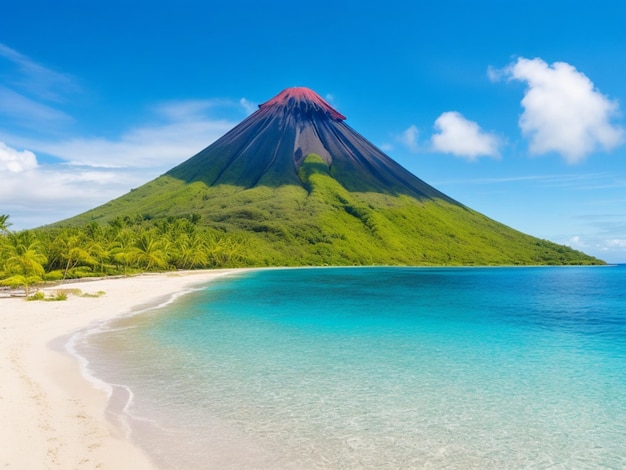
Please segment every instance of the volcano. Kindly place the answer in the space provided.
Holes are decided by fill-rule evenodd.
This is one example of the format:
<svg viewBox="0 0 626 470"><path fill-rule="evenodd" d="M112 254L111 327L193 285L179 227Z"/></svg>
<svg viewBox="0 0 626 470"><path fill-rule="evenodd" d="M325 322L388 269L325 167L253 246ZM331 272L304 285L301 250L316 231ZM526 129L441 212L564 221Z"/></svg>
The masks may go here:
<svg viewBox="0 0 626 470"><path fill-rule="evenodd" d="M317 94L306 87L287 88L270 100L260 105L257 111L213 144L191 159L172 170L167 174L188 182L201 181L210 186L231 184L246 188L262 185L301 184L298 172L306 156L315 155L320 157L335 180L349 191L364 192L369 191L390 194L405 194L420 198L439 198L451 201L451 199L425 183L398 164L344 123L346 119Z"/></svg>
<svg viewBox="0 0 626 470"><path fill-rule="evenodd" d="M346 118L316 93L306 87L285 89L208 147L156 179L107 204L56 225L79 225L93 222L104 223L121 218L150 222L191 216L209 229L232 238L239 251L239 264L251 266L336 265L501 265L524 264L594 264L600 261L572 249L526 235L493 220L452 199L409 172L345 123Z"/></svg>

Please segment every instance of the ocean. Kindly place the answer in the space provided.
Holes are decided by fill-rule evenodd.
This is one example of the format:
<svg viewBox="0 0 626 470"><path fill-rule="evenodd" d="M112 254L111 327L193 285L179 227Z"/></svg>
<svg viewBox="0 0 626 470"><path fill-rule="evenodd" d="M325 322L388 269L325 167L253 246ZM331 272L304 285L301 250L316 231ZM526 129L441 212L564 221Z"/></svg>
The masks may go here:
<svg viewBox="0 0 626 470"><path fill-rule="evenodd" d="M276 269L253 270L220 279L163 305L93 327L72 338L72 350L79 355L92 379L109 388L112 394L107 416L131 439L147 450L161 468L199 469L211 468L332 469L369 468L497 469L542 468L626 468L626 266L601 267L431 268L393 267Z"/></svg>

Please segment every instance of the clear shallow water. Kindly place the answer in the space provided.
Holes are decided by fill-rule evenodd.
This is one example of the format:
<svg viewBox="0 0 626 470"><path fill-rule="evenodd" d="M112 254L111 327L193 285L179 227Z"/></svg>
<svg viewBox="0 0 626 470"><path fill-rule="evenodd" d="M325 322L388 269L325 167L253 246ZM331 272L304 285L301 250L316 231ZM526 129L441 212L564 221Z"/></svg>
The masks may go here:
<svg viewBox="0 0 626 470"><path fill-rule="evenodd" d="M338 268L263 270L217 281L164 307L115 321L78 339L76 350L88 359L91 373L108 383L118 384L110 412L166 468L622 468L626 466L626 267L569 268Z"/></svg>

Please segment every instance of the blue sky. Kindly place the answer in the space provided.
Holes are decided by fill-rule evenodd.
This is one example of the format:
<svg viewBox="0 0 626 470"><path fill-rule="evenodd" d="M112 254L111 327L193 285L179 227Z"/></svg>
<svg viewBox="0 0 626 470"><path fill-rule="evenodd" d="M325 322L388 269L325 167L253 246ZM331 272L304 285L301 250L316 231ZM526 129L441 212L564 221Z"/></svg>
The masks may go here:
<svg viewBox="0 0 626 470"><path fill-rule="evenodd" d="M212 142L285 87L304 86L314 89L347 117L347 123L423 180L470 207L523 232L577 248L611 262L626 262L626 31L626 3L620 0L574 1L454 1L404 2L320 1L316 2L188 1L19 1L4 5L0 21L0 214L9 214L13 229L31 228L72 216L123 194L170 169Z"/></svg>

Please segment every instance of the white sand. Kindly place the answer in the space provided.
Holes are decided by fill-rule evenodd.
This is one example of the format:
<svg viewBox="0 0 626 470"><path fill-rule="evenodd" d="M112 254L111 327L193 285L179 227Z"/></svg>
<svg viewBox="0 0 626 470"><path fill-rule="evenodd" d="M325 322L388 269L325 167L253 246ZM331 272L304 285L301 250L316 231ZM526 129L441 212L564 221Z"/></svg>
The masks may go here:
<svg viewBox="0 0 626 470"><path fill-rule="evenodd" d="M125 439L105 418L106 393L97 389L81 375L78 361L69 354L50 348L51 341L79 330L94 322L120 315L150 304L161 298L230 273L235 270L215 270L142 275L134 277L79 282L43 289L47 293L54 293L60 289L80 289L83 293L94 294L103 290L105 295L95 298L70 295L67 301L48 302L38 301L26 301L22 298L0 298L0 413L0 468L31 469L143 469L154 468L147 455Z"/></svg>

